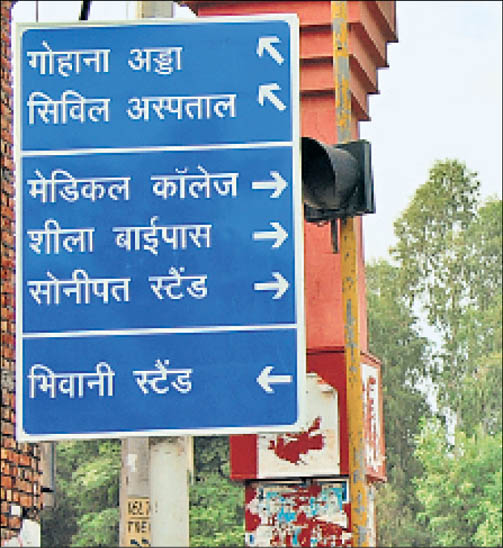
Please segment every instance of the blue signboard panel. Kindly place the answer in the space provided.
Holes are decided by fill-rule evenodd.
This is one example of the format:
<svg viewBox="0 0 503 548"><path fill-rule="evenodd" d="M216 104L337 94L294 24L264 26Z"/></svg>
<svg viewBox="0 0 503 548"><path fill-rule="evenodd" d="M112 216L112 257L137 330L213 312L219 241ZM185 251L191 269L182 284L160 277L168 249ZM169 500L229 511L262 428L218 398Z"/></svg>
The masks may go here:
<svg viewBox="0 0 503 548"><path fill-rule="evenodd" d="M305 360L303 296L302 205L299 174L298 21L294 15L260 17L61 25L19 25L17 33L16 83L16 149L18 192L17 302L19 439L30 440L282 430L299 428L303 403Z"/></svg>

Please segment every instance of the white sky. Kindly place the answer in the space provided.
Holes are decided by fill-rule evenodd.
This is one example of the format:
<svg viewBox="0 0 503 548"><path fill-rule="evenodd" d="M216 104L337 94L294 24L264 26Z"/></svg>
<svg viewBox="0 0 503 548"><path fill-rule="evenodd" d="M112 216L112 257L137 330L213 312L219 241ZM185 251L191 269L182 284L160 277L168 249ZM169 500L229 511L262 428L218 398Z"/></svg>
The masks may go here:
<svg viewBox="0 0 503 548"><path fill-rule="evenodd" d="M377 214L365 217L366 258L384 256L393 239L392 223L407 206L417 187L427 180L429 170L435 160L453 158L464 161L469 169L478 173L483 197L496 194L501 197L502 163L502 3L478 1L397 1L398 43L388 45L388 68L379 70L378 85L381 94L370 97L370 113L372 121L360 123L361 137L371 141L375 184Z"/></svg>
<svg viewBox="0 0 503 548"><path fill-rule="evenodd" d="M379 94L370 97L370 122L360 123L361 137L371 141L377 210L377 214L366 216L364 223L366 259L384 257L393 240L393 222L406 207L418 186L427 180L429 169L436 159L454 158L464 161L469 169L478 172L482 185L482 196L497 195L501 197L502 163L502 3L490 1L397 1L397 7L398 43L388 45L388 68L379 70ZM39 21L76 21L80 11L81 1L39 1ZM134 2L93 0L91 7L90 20L110 20L134 17ZM14 8L14 21L35 21L35 1L20 0ZM176 7L175 16L188 17L189 9Z"/></svg>

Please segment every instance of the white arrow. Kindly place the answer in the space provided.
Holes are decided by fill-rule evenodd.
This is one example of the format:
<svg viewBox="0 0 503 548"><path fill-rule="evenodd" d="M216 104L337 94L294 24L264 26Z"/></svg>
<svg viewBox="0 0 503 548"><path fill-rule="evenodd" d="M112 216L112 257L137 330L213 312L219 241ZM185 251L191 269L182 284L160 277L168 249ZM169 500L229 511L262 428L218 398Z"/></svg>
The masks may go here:
<svg viewBox="0 0 503 548"><path fill-rule="evenodd" d="M276 171L270 171L270 175L274 178L270 181L252 181L252 190L275 190L270 196L272 198L278 198L281 194L288 184L286 180Z"/></svg>
<svg viewBox="0 0 503 548"><path fill-rule="evenodd" d="M265 99L268 99L278 110L282 111L286 109L286 105L272 92L281 90L280 86L276 83L272 83L270 84L263 84L259 86L258 97L258 101L261 106L264 106Z"/></svg>
<svg viewBox="0 0 503 548"><path fill-rule="evenodd" d="M291 375L272 375L270 374L274 366L269 366L264 367L264 368L256 379L259 385L263 388L265 392L270 393L274 393L273 388L269 385L274 384L287 384L292 383L293 379Z"/></svg>
<svg viewBox="0 0 503 548"><path fill-rule="evenodd" d="M273 45L275 43L280 43L280 39L276 36L263 36L259 38L256 52L259 57L262 57L265 51L280 65L284 62L284 58L279 52Z"/></svg>
<svg viewBox="0 0 503 548"><path fill-rule="evenodd" d="M276 291L272 298L277 299L281 298L288 288L289 284L287 280L278 272L273 272L272 275L275 279L275 281L267 282L254 282L254 290L259 291Z"/></svg>
<svg viewBox="0 0 503 548"><path fill-rule="evenodd" d="M274 230L272 231L259 231L253 232L252 236L254 240L275 240L272 246L273 248L277 248L281 246L288 236L288 234L283 227L279 223L274 221L270 223Z"/></svg>

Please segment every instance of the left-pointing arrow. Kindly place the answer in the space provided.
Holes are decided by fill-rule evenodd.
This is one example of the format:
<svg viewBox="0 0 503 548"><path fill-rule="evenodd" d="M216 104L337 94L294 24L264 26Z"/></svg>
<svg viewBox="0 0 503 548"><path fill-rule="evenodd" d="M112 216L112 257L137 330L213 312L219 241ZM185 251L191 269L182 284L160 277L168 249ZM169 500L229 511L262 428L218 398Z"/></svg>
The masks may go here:
<svg viewBox="0 0 503 548"><path fill-rule="evenodd" d="M274 221L269 223L273 227L274 231L259 231L253 232L253 236L252 236L254 240L275 240L272 246L273 248L277 248L281 246L288 236L288 234L284 228L282 227L280 223Z"/></svg>
<svg viewBox="0 0 503 548"><path fill-rule="evenodd" d="M257 99L260 105L263 106L266 99L270 101L278 110L282 111L286 109L286 105L274 94L274 91L279 91L281 90L280 86L276 83L271 83L269 84L260 84L258 92L258 97Z"/></svg>
<svg viewBox="0 0 503 548"><path fill-rule="evenodd" d="M270 393L275 393L270 384L289 384L293 381L293 377L290 375L272 375L271 372L273 370L273 366L269 365L264 368L256 379L258 384L263 388L265 392Z"/></svg>
<svg viewBox="0 0 503 548"><path fill-rule="evenodd" d="M281 298L288 288L289 284L287 280L278 272L272 272L272 275L275 279L275 281L267 282L254 282L254 291L277 291L272 297L273 299L277 299Z"/></svg>

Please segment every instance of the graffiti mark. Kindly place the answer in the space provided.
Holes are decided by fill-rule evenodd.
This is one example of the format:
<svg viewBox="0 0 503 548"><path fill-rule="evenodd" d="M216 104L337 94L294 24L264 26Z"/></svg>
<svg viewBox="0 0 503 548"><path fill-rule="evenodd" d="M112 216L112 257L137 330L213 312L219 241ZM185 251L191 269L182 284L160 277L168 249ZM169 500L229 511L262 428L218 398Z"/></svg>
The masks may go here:
<svg viewBox="0 0 503 548"><path fill-rule="evenodd" d="M323 434L320 431L321 417L317 417L307 431L292 434L290 433L278 435L276 441L270 440L268 448L273 451L280 458L288 461L293 464L297 464L303 462L302 455L306 455L310 450L322 450L325 442Z"/></svg>
<svg viewBox="0 0 503 548"><path fill-rule="evenodd" d="M351 546L351 533L349 529L348 508L343 506L347 503L347 482L337 482L288 485L273 485L247 488L246 527L247 534L246 538L247 546Z"/></svg>

